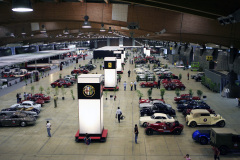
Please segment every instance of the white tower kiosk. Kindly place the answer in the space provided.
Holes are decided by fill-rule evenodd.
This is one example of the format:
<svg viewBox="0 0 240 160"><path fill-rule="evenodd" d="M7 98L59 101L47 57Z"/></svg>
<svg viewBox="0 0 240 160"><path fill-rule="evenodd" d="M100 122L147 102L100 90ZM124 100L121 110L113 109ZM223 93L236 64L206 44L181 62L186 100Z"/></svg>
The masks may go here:
<svg viewBox="0 0 240 160"><path fill-rule="evenodd" d="M117 74L123 74L121 61L121 57L122 51L115 51L113 52L115 56L117 59L117 69L116 67L117 71Z"/></svg>
<svg viewBox="0 0 240 160"><path fill-rule="evenodd" d="M114 89L118 90L120 88L117 85L117 69L116 71L117 65L117 58L115 57L105 57L104 60L104 77L105 75L104 80L104 90L108 90L112 91L113 90L114 92Z"/></svg>
<svg viewBox="0 0 240 160"><path fill-rule="evenodd" d="M87 132L90 137L93 140L106 141L107 134L108 130L104 129L103 122L103 95L102 97L103 91L103 79L102 74L83 74L79 76L78 77L78 90L79 112L79 129L76 134L74 139L78 142L84 139Z"/></svg>

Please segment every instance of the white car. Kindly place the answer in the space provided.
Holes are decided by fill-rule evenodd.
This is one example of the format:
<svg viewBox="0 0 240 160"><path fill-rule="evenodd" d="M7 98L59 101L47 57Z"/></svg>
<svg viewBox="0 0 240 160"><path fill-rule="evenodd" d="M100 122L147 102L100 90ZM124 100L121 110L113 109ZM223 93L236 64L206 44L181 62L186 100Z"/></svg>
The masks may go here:
<svg viewBox="0 0 240 160"><path fill-rule="evenodd" d="M31 115L35 117L38 117L38 114L36 112L32 111L1 111L0 114L2 115L6 114L4 115L9 115L13 114L17 112L21 112Z"/></svg>
<svg viewBox="0 0 240 160"><path fill-rule="evenodd" d="M160 113L155 113L151 116L148 116L140 117L139 124L144 127L147 127L148 123L151 124L159 122L171 122L169 123L175 122L175 119L172 117L166 114Z"/></svg>
<svg viewBox="0 0 240 160"><path fill-rule="evenodd" d="M163 68L160 67L158 68L156 68L152 71L157 72L159 71Z"/></svg>
<svg viewBox="0 0 240 160"><path fill-rule="evenodd" d="M28 108L32 107L38 109L40 112L41 108L41 104L36 104L35 102L31 101L26 101L22 102L22 104L15 104L10 107L11 108L17 108L15 107L22 108Z"/></svg>
<svg viewBox="0 0 240 160"><path fill-rule="evenodd" d="M64 78L75 78L75 76L71 75L68 75L64 76Z"/></svg>

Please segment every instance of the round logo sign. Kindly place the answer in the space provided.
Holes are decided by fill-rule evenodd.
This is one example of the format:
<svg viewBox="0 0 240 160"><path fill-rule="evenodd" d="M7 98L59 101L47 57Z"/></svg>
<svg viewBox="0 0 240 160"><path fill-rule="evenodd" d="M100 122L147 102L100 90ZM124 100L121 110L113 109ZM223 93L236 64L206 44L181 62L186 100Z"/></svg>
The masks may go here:
<svg viewBox="0 0 240 160"><path fill-rule="evenodd" d="M203 121L206 122L207 120L207 118L204 118Z"/></svg>
<svg viewBox="0 0 240 160"><path fill-rule="evenodd" d="M95 94L95 88L91 85L86 85L83 89L83 95L87 97L93 97Z"/></svg>

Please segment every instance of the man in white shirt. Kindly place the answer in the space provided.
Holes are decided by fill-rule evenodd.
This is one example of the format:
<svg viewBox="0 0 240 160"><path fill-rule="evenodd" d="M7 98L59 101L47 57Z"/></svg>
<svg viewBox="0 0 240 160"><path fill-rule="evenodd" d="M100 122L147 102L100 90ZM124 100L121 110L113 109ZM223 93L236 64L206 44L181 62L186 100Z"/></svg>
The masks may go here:
<svg viewBox="0 0 240 160"><path fill-rule="evenodd" d="M48 136L49 137L51 137L51 133L50 132L51 128L51 124L48 120L46 124L46 125Z"/></svg>
<svg viewBox="0 0 240 160"><path fill-rule="evenodd" d="M120 118L122 114L122 112L119 106L116 112L116 118L118 118L118 122L120 123Z"/></svg>

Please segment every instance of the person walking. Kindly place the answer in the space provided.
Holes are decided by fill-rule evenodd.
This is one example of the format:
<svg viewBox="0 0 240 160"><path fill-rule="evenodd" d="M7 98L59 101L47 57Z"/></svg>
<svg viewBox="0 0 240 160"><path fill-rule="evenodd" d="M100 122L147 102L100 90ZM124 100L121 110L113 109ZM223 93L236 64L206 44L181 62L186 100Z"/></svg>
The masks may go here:
<svg viewBox="0 0 240 160"><path fill-rule="evenodd" d="M190 156L188 155L190 154L185 154L187 155L183 157L187 160L191 160Z"/></svg>
<svg viewBox="0 0 240 160"><path fill-rule="evenodd" d="M135 79L134 84L134 89L136 90L137 83Z"/></svg>
<svg viewBox="0 0 240 160"><path fill-rule="evenodd" d="M16 96L17 100L17 103L19 103L19 94L18 92Z"/></svg>
<svg viewBox="0 0 240 160"><path fill-rule="evenodd" d="M27 94L28 93L24 92L24 100L27 100Z"/></svg>
<svg viewBox="0 0 240 160"><path fill-rule="evenodd" d="M238 106L240 107L240 98L237 98L238 102Z"/></svg>
<svg viewBox="0 0 240 160"><path fill-rule="evenodd" d="M88 134L87 132L86 135L84 139L84 141L88 146L91 142L91 139L89 135Z"/></svg>
<svg viewBox="0 0 240 160"><path fill-rule="evenodd" d="M219 158L220 153L219 149L217 147L213 146L212 148L214 152L214 160L218 160L216 159L220 160L220 156Z"/></svg>
<svg viewBox="0 0 240 160"><path fill-rule="evenodd" d="M55 94L54 96L54 108L57 108L57 102L58 98Z"/></svg>
<svg viewBox="0 0 240 160"><path fill-rule="evenodd" d="M135 143L137 144L138 135L139 133L137 124L136 123L134 128L135 138Z"/></svg>
<svg viewBox="0 0 240 160"><path fill-rule="evenodd" d="M118 118L118 122L120 123L120 119L122 114L122 112L119 106L116 112L116 118Z"/></svg>
<svg viewBox="0 0 240 160"><path fill-rule="evenodd" d="M189 72L187 75L188 81L189 79Z"/></svg>
<svg viewBox="0 0 240 160"><path fill-rule="evenodd" d="M131 71L129 69L128 73L128 77L130 77L130 75Z"/></svg>
<svg viewBox="0 0 240 160"><path fill-rule="evenodd" d="M124 91L126 91L126 88L127 84L125 80L123 84L124 86Z"/></svg>
<svg viewBox="0 0 240 160"><path fill-rule="evenodd" d="M159 78L158 82L157 89L160 89L160 84L161 86L160 80Z"/></svg>
<svg viewBox="0 0 240 160"><path fill-rule="evenodd" d="M21 103L22 97L20 92L19 95L19 103Z"/></svg>
<svg viewBox="0 0 240 160"><path fill-rule="evenodd" d="M46 125L48 136L49 137L51 137L51 133L50 132L51 128L51 124L48 120L46 123Z"/></svg>
<svg viewBox="0 0 240 160"><path fill-rule="evenodd" d="M133 83L132 80L130 84L131 90L132 92L133 87Z"/></svg>

